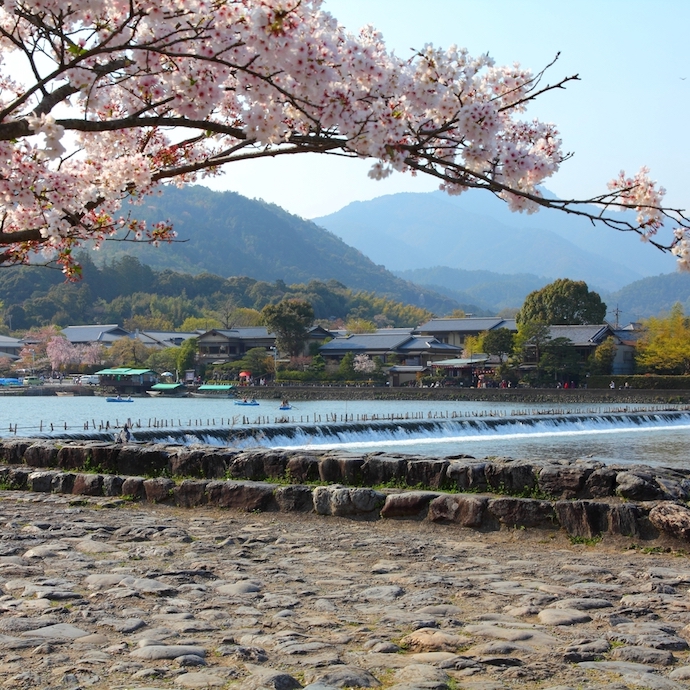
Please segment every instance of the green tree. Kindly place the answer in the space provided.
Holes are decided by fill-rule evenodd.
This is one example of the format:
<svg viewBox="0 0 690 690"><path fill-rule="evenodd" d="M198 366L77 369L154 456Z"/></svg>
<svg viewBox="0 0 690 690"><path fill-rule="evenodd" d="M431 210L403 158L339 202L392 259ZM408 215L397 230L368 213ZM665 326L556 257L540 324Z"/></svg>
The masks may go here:
<svg viewBox="0 0 690 690"><path fill-rule="evenodd" d="M177 366L177 358L179 351L179 347L169 347L163 349L154 351L144 362L144 366L159 373L167 371L174 373Z"/></svg>
<svg viewBox="0 0 690 690"><path fill-rule="evenodd" d="M153 353L154 349L146 346L138 339L125 337L118 340L107 350L107 358L114 366L122 366L134 368L142 368L149 357Z"/></svg>
<svg viewBox="0 0 690 690"><path fill-rule="evenodd" d="M609 375L612 373L613 363L616 353L616 345L613 337L607 337L595 350L589 359L588 363L591 373L597 375Z"/></svg>
<svg viewBox="0 0 690 690"><path fill-rule="evenodd" d="M321 354L318 353L313 356L309 365L308 370L316 374L322 374L326 368L326 364L324 359Z"/></svg>
<svg viewBox="0 0 690 690"><path fill-rule="evenodd" d="M580 372L581 364L578 354L572 346L572 342L567 338L559 337L548 341L544 346L544 351L539 360L539 369L544 372L555 380L567 381L578 376Z"/></svg>
<svg viewBox="0 0 690 690"><path fill-rule="evenodd" d="M559 279L546 286L527 295L522 307L516 316L518 323L534 321L547 323L551 325L564 324L574 325L581 324L599 324L605 319L606 307L597 293L589 290L587 284L583 281L575 281L568 279Z"/></svg>
<svg viewBox="0 0 690 690"><path fill-rule="evenodd" d="M314 311L310 303L300 300L284 300L276 304L265 306L261 312L262 322L266 327L276 335L278 347L292 356L299 356L306 340L308 328L312 325L314 318Z"/></svg>
<svg viewBox="0 0 690 690"><path fill-rule="evenodd" d="M208 330L222 328L221 322L217 319L213 317L201 316L196 316L192 317L187 317L182 323L179 328L180 331L185 332L191 332L199 330Z"/></svg>
<svg viewBox="0 0 690 690"><path fill-rule="evenodd" d="M176 367L181 375L184 371L194 369L196 358L198 342L197 338L189 338L183 342L178 351L176 361Z"/></svg>
<svg viewBox="0 0 690 690"><path fill-rule="evenodd" d="M376 324L366 319L360 318L349 318L346 322L345 326L348 333L354 334L371 333L375 333L377 329Z"/></svg>
<svg viewBox="0 0 690 690"><path fill-rule="evenodd" d="M487 332L483 337L483 352L492 355L497 355L502 358L513 351L514 343L514 334L507 328L499 328Z"/></svg>
<svg viewBox="0 0 690 690"><path fill-rule="evenodd" d="M354 380L357 376L354 367L354 354L351 352L347 352L341 361L338 368L338 377L344 380Z"/></svg>
<svg viewBox="0 0 690 690"><path fill-rule="evenodd" d="M645 321L646 333L638 342L636 361L638 366L642 371L663 374L690 374L690 318L686 317L680 304L676 302L667 317L653 317Z"/></svg>
<svg viewBox="0 0 690 690"><path fill-rule="evenodd" d="M532 362L538 365L546 346L551 339L550 332L550 328L547 323L538 321L527 321L519 324L517 334L515 337L514 352L522 362Z"/></svg>

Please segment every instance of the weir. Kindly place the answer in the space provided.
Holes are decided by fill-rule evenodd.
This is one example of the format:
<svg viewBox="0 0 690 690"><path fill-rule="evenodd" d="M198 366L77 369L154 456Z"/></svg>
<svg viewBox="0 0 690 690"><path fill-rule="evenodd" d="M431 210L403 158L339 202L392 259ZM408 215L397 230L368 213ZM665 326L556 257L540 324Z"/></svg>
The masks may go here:
<svg viewBox="0 0 690 690"><path fill-rule="evenodd" d="M566 433L576 431L598 431L664 427L690 424L690 411L633 412L597 414L564 414L517 417L502 417L352 422L238 426L221 426L205 428L162 428L142 429L135 426L132 430L134 440L139 442L190 445L199 443L236 448L259 447L289 447L309 445L367 442L416 438L437 438L461 436L488 437L512 434L545 433ZM107 431L58 432L34 435L38 437L57 439L113 441L113 430Z"/></svg>

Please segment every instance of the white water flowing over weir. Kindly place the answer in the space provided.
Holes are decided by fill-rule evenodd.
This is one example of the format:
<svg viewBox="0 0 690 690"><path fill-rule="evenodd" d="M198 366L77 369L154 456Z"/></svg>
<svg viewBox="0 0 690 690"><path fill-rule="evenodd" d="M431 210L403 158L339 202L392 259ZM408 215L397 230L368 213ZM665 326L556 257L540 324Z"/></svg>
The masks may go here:
<svg viewBox="0 0 690 690"><path fill-rule="evenodd" d="M42 436L113 441L114 433L128 419L134 421L134 440L191 445L201 443L241 449L255 447L287 448L309 450L338 449L355 452L383 452L441 457L466 454L479 458L490 456L507 456L523 459L572 459L589 457L603 461L688 467L690 456L690 407L665 405L542 405L503 404L460 401L298 401L288 413L278 411L279 401L261 400L258 408L239 408L229 401L205 401L194 399L137 399L129 405L109 405L101 398L31 398L0 399L0 433L8 437L8 425L24 415L16 436Z"/></svg>

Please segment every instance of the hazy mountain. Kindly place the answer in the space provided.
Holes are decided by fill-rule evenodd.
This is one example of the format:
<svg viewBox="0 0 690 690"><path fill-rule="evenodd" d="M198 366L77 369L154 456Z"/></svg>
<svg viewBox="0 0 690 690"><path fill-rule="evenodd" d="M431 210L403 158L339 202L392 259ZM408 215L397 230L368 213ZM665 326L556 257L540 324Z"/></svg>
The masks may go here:
<svg viewBox="0 0 690 690"><path fill-rule="evenodd" d="M385 264L390 270L401 271L442 266L466 270L479 269L508 274L532 274L551 279L566 277L585 281L594 289L615 290L646 275L674 270L674 260L641 243L632 234L591 227L587 221L551 211L528 215L511 213L504 204L490 194L468 192L458 197L451 197L440 192L422 194L407 193L384 196L365 202L354 202L336 213L313 220L372 258L373 262Z"/></svg>
<svg viewBox="0 0 690 690"><path fill-rule="evenodd" d="M233 192L216 192L201 186L189 186L184 188L166 187L161 195L145 198L143 205L131 207L132 216L151 222L171 220L180 241L158 247L128 243L107 242L100 252L101 262L127 255L136 256L141 262L156 269L168 269L195 274L206 272L224 277L243 276L270 282L282 280L289 284L309 281L313 279L326 281L334 279L352 289L369 291L443 314L448 313L459 306L451 299L400 279L331 233L311 222L290 214L277 206L246 198Z"/></svg>
<svg viewBox="0 0 690 690"><path fill-rule="evenodd" d="M690 273L675 273L645 278L627 285L618 291L602 297L609 307L609 315L616 307L620 310L619 323L623 324L659 314L670 309L677 301L682 304L686 315L690 315Z"/></svg>
<svg viewBox="0 0 690 690"><path fill-rule="evenodd" d="M479 270L470 271L442 266L394 272L400 277L420 285L423 285L465 304L474 304L493 315L505 308L517 308L521 307L525 297L531 292L539 289L549 283L551 279L530 274L501 274L489 271Z"/></svg>

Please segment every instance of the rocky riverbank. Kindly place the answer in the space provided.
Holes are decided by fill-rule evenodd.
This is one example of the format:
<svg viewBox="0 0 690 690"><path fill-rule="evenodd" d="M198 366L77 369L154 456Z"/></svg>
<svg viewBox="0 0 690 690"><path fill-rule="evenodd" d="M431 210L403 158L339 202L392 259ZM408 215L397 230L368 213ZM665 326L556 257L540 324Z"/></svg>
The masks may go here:
<svg viewBox="0 0 690 690"><path fill-rule="evenodd" d="M84 442L72 443L11 439L0 444L0 517L5 527L0 536L0 680L6 688L156 690L165 688L292 689L329 690L346 687L379 687L394 690L456 690L643 688L679 690L690 682L690 563L685 551L690 537L690 471L638 466L606 466L592 461L529 463L506 459L434 458L373 454L322 453Z"/></svg>
<svg viewBox="0 0 690 690"><path fill-rule="evenodd" d="M120 497L192 508L207 506L254 511L302 512L369 519L406 518L458 525L488 531L509 527L562 529L572 537L593 538L604 533L640 539L690 539L690 470L607 464L590 460L525 462L508 458L478 459L463 455L443 458L334 451L312 453L296 450L253 449L243 450L209 446L171 446L160 444L126 444L95 442L34 441L30 439L4 439L0 444L0 483L4 488L94 496Z"/></svg>

